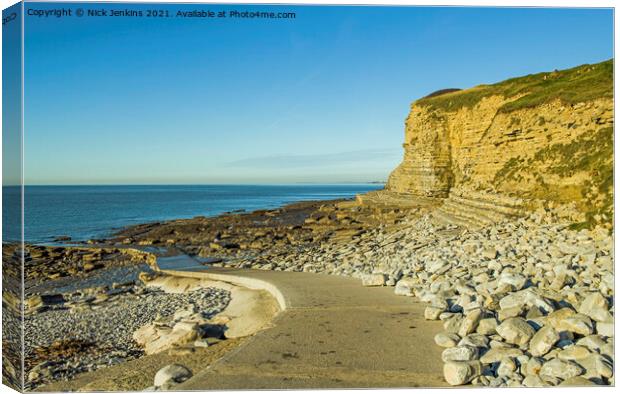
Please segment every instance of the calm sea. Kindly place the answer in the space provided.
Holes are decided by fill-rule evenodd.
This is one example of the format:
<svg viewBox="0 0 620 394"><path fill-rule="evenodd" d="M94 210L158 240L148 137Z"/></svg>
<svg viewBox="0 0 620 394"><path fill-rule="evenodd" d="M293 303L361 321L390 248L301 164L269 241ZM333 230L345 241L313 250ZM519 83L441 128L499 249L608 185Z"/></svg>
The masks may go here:
<svg viewBox="0 0 620 394"><path fill-rule="evenodd" d="M70 236L74 241L105 237L122 228L134 224L200 216L212 216L228 211L243 209L247 211L274 208L296 201L323 200L353 197L357 194L382 188L380 184L344 184L340 185L189 185L139 186L27 186L25 193L25 240L32 243L46 243L59 236ZM19 240L19 216L14 214L19 211L19 189L15 187L3 187L3 240Z"/></svg>

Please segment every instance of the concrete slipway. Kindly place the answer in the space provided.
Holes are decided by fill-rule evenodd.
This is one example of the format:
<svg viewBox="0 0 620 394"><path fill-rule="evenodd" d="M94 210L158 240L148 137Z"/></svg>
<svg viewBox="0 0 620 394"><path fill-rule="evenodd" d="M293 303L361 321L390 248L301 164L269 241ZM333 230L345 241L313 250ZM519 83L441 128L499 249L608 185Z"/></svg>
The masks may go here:
<svg viewBox="0 0 620 394"><path fill-rule="evenodd" d="M422 387L445 386L442 375L441 349L433 343L434 334L441 331L441 323L426 321L423 316L424 305L412 298L394 295L392 287L363 287L358 279L308 273L217 268L201 269L193 268L189 270L163 270L170 275L221 281L254 289L266 290L278 301L281 310L273 320L271 327L259 332L205 370L195 372L193 378L174 388L180 390L235 389L345 388L384 387Z"/></svg>

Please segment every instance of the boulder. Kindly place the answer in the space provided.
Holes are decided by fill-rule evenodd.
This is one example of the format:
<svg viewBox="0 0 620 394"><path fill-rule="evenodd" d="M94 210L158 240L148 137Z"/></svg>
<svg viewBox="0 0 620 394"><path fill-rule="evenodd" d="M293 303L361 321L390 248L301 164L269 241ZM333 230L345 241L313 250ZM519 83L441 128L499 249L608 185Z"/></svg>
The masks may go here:
<svg viewBox="0 0 620 394"><path fill-rule="evenodd" d="M555 344L560 338L560 336L555 329L551 326L544 326L533 336L529 344L529 349L530 353L534 356L541 356L547 353Z"/></svg>
<svg viewBox="0 0 620 394"><path fill-rule="evenodd" d="M561 331L560 326L561 322L565 319L575 314L576 313L572 309L565 307L567 308L562 308L553 312L546 316L545 320L547 325L548 324L555 328L556 330Z"/></svg>
<svg viewBox="0 0 620 394"><path fill-rule="evenodd" d="M590 318L584 314L578 313L569 316L559 322L556 327L558 331L567 331L578 334L586 336L592 334L594 330L594 326Z"/></svg>
<svg viewBox="0 0 620 394"><path fill-rule="evenodd" d="M502 309L497 313L497 317L499 321L504 321L510 318L518 317L523 315L525 306L523 307L517 306L519 307L514 307Z"/></svg>
<svg viewBox="0 0 620 394"><path fill-rule="evenodd" d="M613 364L608 360L604 357L598 354L593 353L588 356L582 359L576 360L576 363L583 367L585 371L583 376L587 378L609 378L613 376Z"/></svg>
<svg viewBox="0 0 620 394"><path fill-rule="evenodd" d="M476 377L480 375L482 371L482 364L478 361L473 361L455 362L453 361L445 363L443 368L444 378L448 384L454 386L467 384Z"/></svg>
<svg viewBox="0 0 620 394"><path fill-rule="evenodd" d="M413 296L413 292L416 284L416 280L413 278L403 278L396 283L394 291L396 295L409 296Z"/></svg>
<svg viewBox="0 0 620 394"><path fill-rule="evenodd" d="M32 368L28 374L28 381L43 379L48 379L53 378L53 368L55 365L55 363L51 361L45 361L36 365Z"/></svg>
<svg viewBox="0 0 620 394"><path fill-rule="evenodd" d="M496 333L496 329L498 324L497 320L494 318L484 318L479 321L476 331L477 333L485 335L492 335Z"/></svg>
<svg viewBox="0 0 620 394"><path fill-rule="evenodd" d="M27 312L37 311L43 307L44 307L44 303L42 297L39 295L36 295L26 298L25 303L24 301L25 308Z"/></svg>
<svg viewBox="0 0 620 394"><path fill-rule="evenodd" d="M526 289L511 293L501 299L499 303L501 309L518 308L523 308L527 306L539 308L547 313L553 312L554 308L547 300L538 294L531 288Z"/></svg>
<svg viewBox="0 0 620 394"><path fill-rule="evenodd" d="M600 351L606 344L605 340L599 335L593 334L580 339L576 343L577 345L585 347L592 351Z"/></svg>
<svg viewBox="0 0 620 394"><path fill-rule="evenodd" d="M510 357L505 357L501 359L497 369L497 372L498 376L505 376L509 377L512 376L517 369L517 365L514 359Z"/></svg>
<svg viewBox="0 0 620 394"><path fill-rule="evenodd" d="M504 310L512 308L524 308L527 304L527 293L521 291L511 293L500 299L499 303L500 309Z"/></svg>
<svg viewBox="0 0 620 394"><path fill-rule="evenodd" d="M549 384L548 384L542 380L539 376L530 374L531 375L526 375L522 383L523 386L532 388L533 387L542 387L549 386Z"/></svg>
<svg viewBox="0 0 620 394"><path fill-rule="evenodd" d="M613 318L609 311L609 304L606 298L602 296L599 292L595 292L588 295L581 303L578 309L578 312L585 315L598 322L611 321Z"/></svg>
<svg viewBox="0 0 620 394"><path fill-rule="evenodd" d="M210 346L208 339L204 338L200 339L199 339L193 342L193 346L197 348L205 348Z"/></svg>
<svg viewBox="0 0 620 394"><path fill-rule="evenodd" d="M507 272L502 272L498 282L498 286L509 285L513 287L517 291L522 289L525 285L527 281L526 277L522 275L517 273Z"/></svg>
<svg viewBox="0 0 620 394"><path fill-rule="evenodd" d="M159 335L158 330L156 324L151 323L141 327L133 333L132 337L140 346L144 346L148 343L155 340Z"/></svg>
<svg viewBox="0 0 620 394"><path fill-rule="evenodd" d="M482 257L486 259L491 260L495 259L498 255L498 252L496 248L492 247L487 247L489 248L485 248L482 252Z"/></svg>
<svg viewBox="0 0 620 394"><path fill-rule="evenodd" d="M458 335L454 334L446 333L442 332L435 335L434 340L437 345L446 348L455 347L460 339Z"/></svg>
<svg viewBox="0 0 620 394"><path fill-rule="evenodd" d="M446 331L450 333L458 333L459 330L461 325L462 317L460 314L455 314L443 320L443 326Z"/></svg>
<svg viewBox="0 0 620 394"><path fill-rule="evenodd" d="M475 334L470 334L464 337L458 342L458 346L469 346L478 348L485 349L489 347L489 338L485 335L479 334L473 333Z"/></svg>
<svg viewBox="0 0 620 394"><path fill-rule="evenodd" d="M160 387L172 383L180 383L188 379L192 376L192 372L187 368L179 364L172 364L164 367L157 372L154 378L154 387Z"/></svg>
<svg viewBox="0 0 620 394"><path fill-rule="evenodd" d="M497 333L508 342L520 346L526 345L534 335L535 331L533 327L529 325L525 319L518 317L508 319L497 327Z"/></svg>
<svg viewBox="0 0 620 394"><path fill-rule="evenodd" d="M44 294L42 295L36 295L26 298L24 305L27 312L38 312L46 310L47 307L62 304L66 301L63 294Z"/></svg>
<svg viewBox="0 0 620 394"><path fill-rule="evenodd" d="M379 273L375 273L373 274L367 274L362 276L362 285L371 287L372 286L384 286L388 277L384 274Z"/></svg>
<svg viewBox="0 0 620 394"><path fill-rule="evenodd" d="M539 358L535 357L533 357L529 359L525 365L525 371L524 371L526 375L538 375L542 366L543 362Z"/></svg>
<svg viewBox="0 0 620 394"><path fill-rule="evenodd" d="M165 326L161 327L151 324L142 327L133 334L133 338L144 347L146 354L155 354L169 349L176 346L186 345L192 343L198 339L204 334L203 330L199 324L195 322L186 321L182 321L175 324L172 329Z"/></svg>
<svg viewBox="0 0 620 394"><path fill-rule="evenodd" d="M614 324L613 319L612 321L598 322L596 324L596 330L597 334L598 334L605 337L613 337L614 335Z"/></svg>
<svg viewBox="0 0 620 394"><path fill-rule="evenodd" d="M440 315L444 310L443 308L431 306L427 306L424 311L424 316L426 320L438 320Z"/></svg>
<svg viewBox="0 0 620 394"><path fill-rule="evenodd" d="M578 346L572 345L565 348L558 353L558 358L564 361L575 361L586 358L592 353L584 346Z"/></svg>
<svg viewBox="0 0 620 394"><path fill-rule="evenodd" d="M577 376L583 373L584 369L576 363L568 361L563 361L559 359L555 358L548 361L543 364L539 373L540 376L546 376L554 378L558 378L564 380Z"/></svg>
<svg viewBox="0 0 620 394"><path fill-rule="evenodd" d="M442 352L442 359L444 362L457 361L472 361L478 358L478 353L477 348L468 346L459 346L455 347L451 347L446 349Z"/></svg>
<svg viewBox="0 0 620 394"><path fill-rule="evenodd" d="M461 337L463 337L475 331L481 319L482 315L482 309L476 308L466 313L463 319L459 328L458 333Z"/></svg>

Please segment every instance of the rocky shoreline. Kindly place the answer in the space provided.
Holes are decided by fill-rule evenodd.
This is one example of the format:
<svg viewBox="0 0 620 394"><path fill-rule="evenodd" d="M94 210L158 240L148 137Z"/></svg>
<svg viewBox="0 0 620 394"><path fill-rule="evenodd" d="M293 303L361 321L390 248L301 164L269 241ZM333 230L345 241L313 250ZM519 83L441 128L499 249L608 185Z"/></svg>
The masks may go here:
<svg viewBox="0 0 620 394"><path fill-rule="evenodd" d="M219 324L211 324L211 319L226 308L230 300L230 292L220 288L204 287L182 292L171 292L148 284L159 274L151 269L153 255L133 249L38 246L28 245L26 259L25 317L24 321L25 369L25 389L34 390L51 382L68 381L80 374L123 363L143 356L147 352L149 343L142 342L136 333L155 324L183 336L167 336L167 342L158 350L177 355L190 353L218 342L224 336ZM10 254L17 245L4 245L4 254Z"/></svg>
<svg viewBox="0 0 620 394"><path fill-rule="evenodd" d="M146 351L133 337L133 333L155 321L164 322L174 316L177 311L191 309L208 318L223 310L228 302L228 293L219 289L209 288L181 294L168 294L160 290L141 289L135 288L132 293L112 300L98 300L82 311L72 311L65 309L55 309L29 316L25 320L25 331L26 359L29 365L35 365L27 372L28 388L34 388L41 384L59 380L69 380L78 374L117 364L142 356Z"/></svg>
<svg viewBox="0 0 620 394"><path fill-rule="evenodd" d="M570 218L575 215L570 206L543 208L522 218L508 220L476 230L439 222L430 214L433 207L422 205L408 209L386 206L367 206L347 200L288 206L278 210L139 226L125 230L118 240L143 244L172 244L188 253L222 259L213 265L258 269L312 272L359 277L366 286L395 286L395 294L416 297L429 304L425 314L426 319L442 320L445 331L435 337L436 344L446 348L442 357L445 379L451 385L471 384L494 387L515 386L538 387L556 385L614 384L613 369L614 325L613 240L607 228L572 230Z"/></svg>
<svg viewBox="0 0 620 394"><path fill-rule="evenodd" d="M614 335L613 241L607 228L571 230L572 209L565 207L541 209L527 216L472 230L439 221L432 214L435 205L427 203L406 207L338 200L294 204L277 209L148 224L127 228L110 240L94 240L90 243L108 243L100 248L74 248L32 247L27 267L35 267L27 285L27 333L27 367L28 389L58 379L72 379L77 374L139 357L149 348L148 338L170 334L165 351L183 355L206 333L197 327L208 327L209 319L225 308L230 296L225 290L209 288L174 295L146 285L153 277L151 255L119 247L136 245L172 247L184 253L204 258L205 265L271 270L310 272L357 277L364 286L393 286L396 295L413 296L429 304L424 318L442 321L445 331L434 336L437 345L445 348L442 357L445 381L452 385L470 384L493 387L606 384L613 385ZM42 264L52 258L60 264ZM100 278L111 280L103 286Z"/></svg>

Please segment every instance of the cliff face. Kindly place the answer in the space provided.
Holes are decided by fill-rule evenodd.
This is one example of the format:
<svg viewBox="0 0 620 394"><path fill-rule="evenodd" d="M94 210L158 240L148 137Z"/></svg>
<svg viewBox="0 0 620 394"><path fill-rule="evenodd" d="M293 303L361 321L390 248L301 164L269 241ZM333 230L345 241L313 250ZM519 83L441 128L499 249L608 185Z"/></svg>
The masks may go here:
<svg viewBox="0 0 620 394"><path fill-rule="evenodd" d="M517 197L524 207L533 207L533 201L543 202L574 203L583 216L583 221L610 220L613 208L613 62L608 61L594 65L587 65L560 72L544 73L509 80L493 85L485 85L466 90L427 97L413 103L405 125L404 160L389 177L385 190L417 196L449 198L452 194L463 198L484 193L504 198Z"/></svg>

